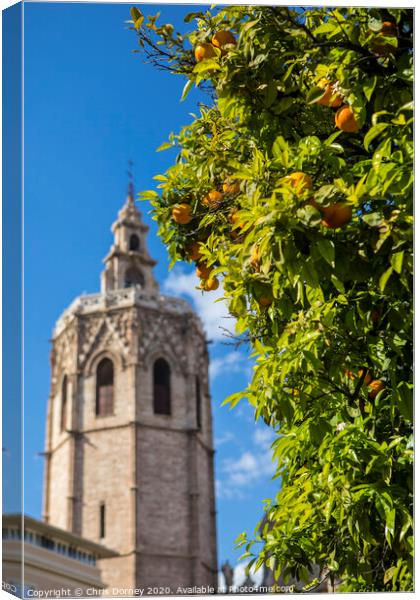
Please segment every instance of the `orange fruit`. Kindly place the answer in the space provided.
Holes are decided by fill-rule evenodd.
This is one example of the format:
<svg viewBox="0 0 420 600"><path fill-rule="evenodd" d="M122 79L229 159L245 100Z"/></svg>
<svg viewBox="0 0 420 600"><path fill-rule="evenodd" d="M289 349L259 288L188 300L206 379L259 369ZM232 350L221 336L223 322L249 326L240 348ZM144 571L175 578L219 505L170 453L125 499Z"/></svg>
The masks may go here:
<svg viewBox="0 0 420 600"><path fill-rule="evenodd" d="M212 267L210 267L202 263L198 263L196 269L196 273L199 278L204 279L208 279L211 271L212 271Z"/></svg>
<svg viewBox="0 0 420 600"><path fill-rule="evenodd" d="M230 31L224 30L220 30L214 34L211 41L213 46L218 48L222 51L222 55L226 54L227 50L226 51L225 46L229 44L236 45L236 40L234 36Z"/></svg>
<svg viewBox="0 0 420 600"><path fill-rule="evenodd" d="M381 317L381 314L379 310L377 309L373 309L371 312L370 316L371 316L372 323L376 325L379 321Z"/></svg>
<svg viewBox="0 0 420 600"><path fill-rule="evenodd" d="M261 307L267 307L271 305L273 301L271 297L265 296L261 296L258 301Z"/></svg>
<svg viewBox="0 0 420 600"><path fill-rule="evenodd" d="M223 201L224 196L221 192L214 190L212 191L211 191L206 195L202 201L202 203L212 209L215 209L219 207Z"/></svg>
<svg viewBox="0 0 420 600"><path fill-rule="evenodd" d="M352 217L352 208L344 203L339 202L324 208L321 207L320 209L323 214L323 218L321 222L323 225L329 228L333 228L333 229L342 227L348 223L349 223Z"/></svg>
<svg viewBox="0 0 420 600"><path fill-rule="evenodd" d="M376 54L380 56L386 56L396 50L395 46L389 43L381 43L381 41L377 38L372 41L371 46L371 51ZM398 30L396 24L390 21L385 21L382 25L381 31L379 33L380 36L389 37L398 37Z"/></svg>
<svg viewBox="0 0 420 600"><path fill-rule="evenodd" d="M382 28L380 34L384 36L393 37L397 37L398 33L397 27L395 23L390 21L384 21L382 25Z"/></svg>
<svg viewBox="0 0 420 600"><path fill-rule="evenodd" d="M216 53L212 44L208 43L200 43L195 47L194 51L194 55L197 62L199 62L204 59L207 59L212 58L216 56Z"/></svg>
<svg viewBox="0 0 420 600"><path fill-rule="evenodd" d="M230 214L229 219L230 222L234 225L236 225L239 221L238 209L233 209Z"/></svg>
<svg viewBox="0 0 420 600"><path fill-rule="evenodd" d="M372 380L372 376L367 372L364 378L364 384L368 385L370 384ZM363 369L359 369L358 372L358 378L362 377L363 373Z"/></svg>
<svg viewBox="0 0 420 600"><path fill-rule="evenodd" d="M200 288L204 290L205 291L214 291L218 289L219 285L219 281L215 276L214 278L210 278L203 280L200 284Z"/></svg>
<svg viewBox="0 0 420 600"><path fill-rule="evenodd" d="M312 189L313 185L312 180L310 176L302 172L295 172L286 177L286 179L290 186L295 189L299 193L308 190Z"/></svg>
<svg viewBox="0 0 420 600"><path fill-rule="evenodd" d="M371 375L367 372L364 379L364 384L369 385L372 380L372 379ZM355 375L351 371L347 370L345 370L345 374L349 379L353 380L355 379ZM359 369L358 372L358 379L362 378L363 373L363 369Z"/></svg>
<svg viewBox="0 0 420 600"><path fill-rule="evenodd" d="M182 203L175 206L172 211L172 216L174 221L179 224L188 224L192 219L191 210L191 206L186 203Z"/></svg>
<svg viewBox="0 0 420 600"><path fill-rule="evenodd" d="M352 110L348 105L344 105L336 112L335 119L335 124L337 128L347 133L356 133L359 129L359 125Z"/></svg>
<svg viewBox="0 0 420 600"><path fill-rule="evenodd" d="M321 105L330 107L335 108L339 107L343 102L343 96L333 90L333 85L325 77L318 82L318 87L325 90L324 94L316 103Z"/></svg>
<svg viewBox="0 0 420 600"><path fill-rule="evenodd" d="M195 261L199 260L199 259L201 255L201 250L199 242L195 242L193 243L187 247L187 256L189 260Z"/></svg>
<svg viewBox="0 0 420 600"><path fill-rule="evenodd" d="M386 388L385 387L385 383L383 381L379 380L374 380L367 386L370 390L369 394L369 398L375 398L379 393L381 391Z"/></svg>
<svg viewBox="0 0 420 600"><path fill-rule="evenodd" d="M226 194L235 194L239 192L240 190L240 185L239 181L235 180L226 180L223 184L223 192Z"/></svg>

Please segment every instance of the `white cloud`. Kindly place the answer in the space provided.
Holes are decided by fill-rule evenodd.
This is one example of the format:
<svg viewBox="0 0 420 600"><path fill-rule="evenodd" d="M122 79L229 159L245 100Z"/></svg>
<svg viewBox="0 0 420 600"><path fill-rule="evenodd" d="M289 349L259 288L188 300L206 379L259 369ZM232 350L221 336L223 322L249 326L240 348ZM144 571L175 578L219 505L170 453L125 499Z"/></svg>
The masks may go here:
<svg viewBox="0 0 420 600"><path fill-rule="evenodd" d="M245 570L248 563L246 562L242 562L235 566L234 571L233 582L233 586L238 587L242 585L245 581L247 577ZM259 586L262 582L263 576L263 568L261 567L257 570L251 567L250 575L255 585Z"/></svg>
<svg viewBox="0 0 420 600"><path fill-rule="evenodd" d="M215 444L216 448L218 448L223 445L232 441L236 439L233 433L229 431L223 433L220 437L216 437L215 440Z"/></svg>
<svg viewBox="0 0 420 600"><path fill-rule="evenodd" d="M258 427L255 431L253 437L254 441L256 445L261 446L267 447L271 445L275 438L275 432L271 428L267 427Z"/></svg>
<svg viewBox="0 0 420 600"><path fill-rule="evenodd" d="M220 479L217 483L217 493L218 497L223 499L243 498L252 487L261 483L265 480L272 478L276 470L276 463L273 459L273 453L271 445L277 435L268 427L259 425L255 429L249 442L247 449L238 456L230 456L222 461L219 475Z"/></svg>
<svg viewBox="0 0 420 600"><path fill-rule="evenodd" d="M275 472L275 465L272 459L272 453L270 449L265 448L257 450L247 450L236 458L227 458L222 461L221 470L224 479L219 481L218 488L218 493L220 498L243 498L245 490L263 480L272 477Z"/></svg>
<svg viewBox="0 0 420 600"><path fill-rule="evenodd" d="M220 341L226 338L222 327L232 332L234 328L234 320L229 314L225 301L215 301L223 297L223 292L222 285L216 292L203 292L195 288L199 283L195 272L186 274L181 268L175 268L169 275L163 285L165 291L176 296L185 295L191 299L195 308L203 322L204 327L209 340Z"/></svg>
<svg viewBox="0 0 420 600"><path fill-rule="evenodd" d="M230 593L233 593L239 589L245 582L247 578L245 571L248 562L241 562L236 565L233 569L233 574L232 589ZM263 567L256 569L253 566L250 571L250 576L253 582L254 586L259 586L262 584L264 572ZM222 572L219 572L218 577L219 589L221 593L226 593L226 584L224 576Z"/></svg>
<svg viewBox="0 0 420 600"><path fill-rule="evenodd" d="M248 374L251 368L248 358L237 351L231 351L223 356L215 358L211 358L210 363L210 377L213 379L220 375L243 372L243 373Z"/></svg>

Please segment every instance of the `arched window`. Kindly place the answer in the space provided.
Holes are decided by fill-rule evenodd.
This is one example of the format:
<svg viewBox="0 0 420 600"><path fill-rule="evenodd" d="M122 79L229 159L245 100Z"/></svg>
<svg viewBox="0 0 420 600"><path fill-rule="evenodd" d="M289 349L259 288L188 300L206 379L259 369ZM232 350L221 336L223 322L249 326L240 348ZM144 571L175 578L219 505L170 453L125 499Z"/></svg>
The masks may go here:
<svg viewBox="0 0 420 600"><path fill-rule="evenodd" d="M137 286L137 285L143 287L144 285L144 277L142 273L135 268L131 267L125 272L125 278L124 287L127 288Z"/></svg>
<svg viewBox="0 0 420 600"><path fill-rule="evenodd" d="M61 402L60 423L60 431L65 431L67 424L67 375L64 375L62 383L61 394Z"/></svg>
<svg viewBox="0 0 420 600"><path fill-rule="evenodd" d="M171 415L170 382L170 368L168 363L164 359L160 358L154 364L153 376L154 378L154 393L153 397L154 401L154 413L157 414Z"/></svg>
<svg viewBox="0 0 420 600"><path fill-rule="evenodd" d="M138 251L140 246L140 242L139 238L136 234L132 234L130 237L129 242L129 250L132 251Z"/></svg>
<svg viewBox="0 0 420 600"><path fill-rule="evenodd" d="M114 402L114 370L112 361L105 357L99 364L97 368L96 389L96 416L107 416L113 414Z"/></svg>
<svg viewBox="0 0 420 600"><path fill-rule="evenodd" d="M101 502L99 508L99 536L101 539L105 537L106 527L105 528L106 522L105 502Z"/></svg>
<svg viewBox="0 0 420 600"><path fill-rule="evenodd" d="M200 380L198 376L196 376L196 416L197 428L201 430L202 424L202 416L201 395L201 391Z"/></svg>

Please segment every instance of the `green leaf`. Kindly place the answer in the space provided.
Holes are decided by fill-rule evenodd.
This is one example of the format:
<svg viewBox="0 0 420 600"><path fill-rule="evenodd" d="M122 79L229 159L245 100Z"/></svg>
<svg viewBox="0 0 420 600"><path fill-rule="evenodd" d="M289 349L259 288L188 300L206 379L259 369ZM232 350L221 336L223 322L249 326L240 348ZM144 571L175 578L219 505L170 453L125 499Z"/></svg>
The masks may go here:
<svg viewBox="0 0 420 600"><path fill-rule="evenodd" d="M195 66L193 70L193 73L202 73L208 71L216 70L220 70L221 68L220 64L215 60L210 58L208 58L201 61L197 64Z"/></svg>
<svg viewBox="0 0 420 600"><path fill-rule="evenodd" d="M393 271L393 267L391 266L382 274L379 280L379 288L381 292L383 292L391 275Z"/></svg>
<svg viewBox="0 0 420 600"><path fill-rule="evenodd" d="M375 75L373 76L368 78L364 80L363 85L363 91L368 101L370 101L371 98L376 86L377 80L377 76Z"/></svg>
<svg viewBox="0 0 420 600"><path fill-rule="evenodd" d="M370 143L378 136L387 128L389 127L389 123L380 122L372 127L371 127L367 133L364 138L364 147L368 152Z"/></svg>
<svg viewBox="0 0 420 600"><path fill-rule="evenodd" d="M131 7L130 9L130 13L133 21L134 23L139 19L142 17L142 13L135 7Z"/></svg>
<svg viewBox="0 0 420 600"><path fill-rule="evenodd" d="M141 16L135 21L134 26L137 31L140 30L140 29L142 25L144 20L144 16Z"/></svg>
<svg viewBox="0 0 420 600"><path fill-rule="evenodd" d="M322 88L317 86L313 86L309 91L306 97L306 103L309 104L313 104L322 98L326 91Z"/></svg>
<svg viewBox="0 0 420 600"><path fill-rule="evenodd" d="M275 158L280 158L283 156L283 152L287 152L288 150L288 145L287 143L282 136L278 136L275 140L272 146L272 153Z"/></svg>
<svg viewBox="0 0 420 600"><path fill-rule="evenodd" d="M391 255L391 264L395 272L396 272L401 275L403 265L404 253L404 251L401 251Z"/></svg>
<svg viewBox="0 0 420 600"><path fill-rule="evenodd" d="M380 226L383 220L383 218L381 214L377 212L373 212L375 213L369 213L362 216L362 220L372 227L376 227Z"/></svg>
<svg viewBox="0 0 420 600"><path fill-rule="evenodd" d="M298 218L306 225L309 227L314 227L318 226L321 221L321 214L317 209L310 205L306 205L305 207L298 209L297 214Z"/></svg>
<svg viewBox="0 0 420 600"><path fill-rule="evenodd" d="M183 89L183 91L180 100L181 102L185 100L190 90L193 85L194 81L191 79L189 80L188 80Z"/></svg>
<svg viewBox="0 0 420 600"><path fill-rule="evenodd" d="M320 254L328 264L335 268L335 252L334 241L326 239L322 239L317 241L316 246Z"/></svg>
<svg viewBox="0 0 420 600"><path fill-rule="evenodd" d="M156 152L159 152L173 147L173 144L169 142L164 142L157 148ZM167 180L165 177L165 181Z"/></svg>
<svg viewBox="0 0 420 600"><path fill-rule="evenodd" d="M331 276L331 280L337 290L343 294L345 294L345 288L343 284L334 273Z"/></svg>
<svg viewBox="0 0 420 600"><path fill-rule="evenodd" d="M188 13L184 18L184 22L188 23L191 22L192 19L197 18L203 18L203 16L204 16L202 12L190 12L192 13Z"/></svg>
<svg viewBox="0 0 420 600"><path fill-rule="evenodd" d="M385 535L389 546L392 546L392 540L394 536L395 530L395 520L396 512L394 508L393 509L388 511L386 514L386 520Z"/></svg>

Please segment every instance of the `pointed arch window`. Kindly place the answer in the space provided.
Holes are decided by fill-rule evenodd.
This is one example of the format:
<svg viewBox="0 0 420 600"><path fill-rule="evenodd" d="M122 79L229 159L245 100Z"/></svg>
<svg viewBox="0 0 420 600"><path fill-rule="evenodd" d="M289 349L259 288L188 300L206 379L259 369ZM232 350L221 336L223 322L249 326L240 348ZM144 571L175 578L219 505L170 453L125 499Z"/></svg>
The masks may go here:
<svg viewBox="0 0 420 600"><path fill-rule="evenodd" d="M65 430L67 426L67 392L68 384L67 375L64 375L62 382L61 393L61 399L60 422L60 430L61 432Z"/></svg>
<svg viewBox="0 0 420 600"><path fill-rule="evenodd" d="M105 538L106 528L106 512L105 503L101 501L99 508L99 536L101 539Z"/></svg>
<svg viewBox="0 0 420 600"><path fill-rule="evenodd" d="M171 404L170 381L171 376L170 367L166 360L162 358L155 361L153 371L154 393L153 392L154 412L156 414L171 415Z"/></svg>
<svg viewBox="0 0 420 600"><path fill-rule="evenodd" d="M132 251L139 251L140 246L140 242L139 237L135 234L131 234L129 241L129 250Z"/></svg>
<svg viewBox="0 0 420 600"><path fill-rule="evenodd" d="M138 286L144 287L144 277L142 273L136 268L131 267L127 269L125 274L124 287L126 288Z"/></svg>
<svg viewBox="0 0 420 600"><path fill-rule="evenodd" d="M108 358L104 358L98 365L96 379L96 416L105 416L112 415L114 410L114 367L112 361Z"/></svg>

